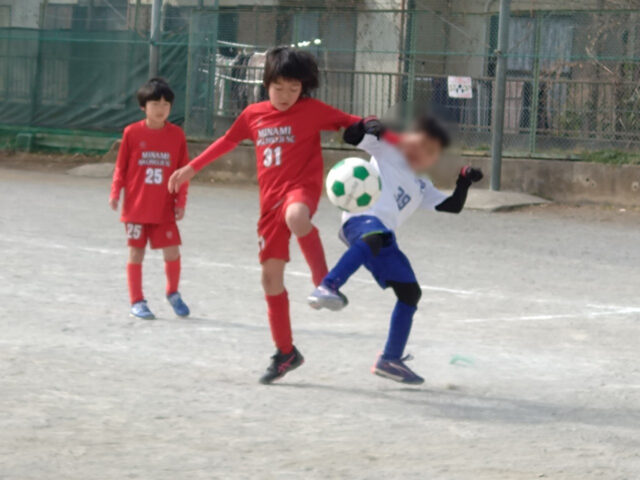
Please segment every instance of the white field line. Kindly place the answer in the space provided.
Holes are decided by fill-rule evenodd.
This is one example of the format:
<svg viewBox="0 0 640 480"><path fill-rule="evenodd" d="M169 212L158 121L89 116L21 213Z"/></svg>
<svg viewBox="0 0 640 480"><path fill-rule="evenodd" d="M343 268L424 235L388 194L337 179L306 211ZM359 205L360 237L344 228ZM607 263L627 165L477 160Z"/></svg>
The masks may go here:
<svg viewBox="0 0 640 480"><path fill-rule="evenodd" d="M122 257L126 256L126 249L113 249L85 246L73 246L30 239L23 239L1 236L0 241L4 241L10 243L28 244L38 248L45 248L63 250L77 250L92 253L97 253L107 255L113 255ZM247 271L260 272L261 268L258 266L238 265L229 263L207 260L201 257L190 256L188 260L186 259L185 263L200 266L204 265L217 268L226 268L237 269ZM455 289L428 285L421 285L422 290L434 291L464 296L478 296L478 293L470 290ZM310 278L310 273L292 270L285 270L285 275L297 277ZM377 284L372 280L354 278L351 281L368 284Z"/></svg>
<svg viewBox="0 0 640 480"><path fill-rule="evenodd" d="M574 313L560 314L527 315L510 317L494 318L477 318L457 320L460 323L474 323L495 322L499 321L506 322L533 321L540 321L561 319L584 318L595 318L605 316L619 316L640 315L640 308L636 307L623 307L611 308L610 306L608 310L592 311L586 311ZM603 306L598 306L598 308L608 308Z"/></svg>
<svg viewBox="0 0 640 480"><path fill-rule="evenodd" d="M468 290L454 289L442 287L433 286L429 285L420 285L421 289L425 290L442 292L456 295L469 296L479 296L478 292ZM285 274L298 277L310 278L310 274L306 272L292 271L285 271ZM349 281L366 284L376 284L376 282L372 280L357 278L353 278ZM260 268L256 266L256 270L260 270ZM237 267L240 268L245 268L243 267Z"/></svg>
<svg viewBox="0 0 640 480"><path fill-rule="evenodd" d="M543 321L559 319L586 318L594 318L604 316L619 316L640 315L640 307L599 304L589 304L584 305L592 310L582 311L574 313L509 316L500 318L490 317L453 320L462 323L508 322L531 321ZM80 251L123 257L125 256L125 249L115 249L84 246L72 246L56 243L1 235L0 240L9 243L27 244L37 248ZM428 285L420 285L423 290L438 292L461 296L484 298L505 299L509 297L504 294L457 289ZM261 272L260 266L238 265L230 263L213 261L198 257L191 256L185 263L197 266L206 266L216 268L224 268L256 272ZM310 278L310 273L291 270L285 270L287 276ZM350 281L366 284L376 284L374 280L354 278ZM575 302L561 302L553 300L554 303L570 306L575 306ZM535 299L545 303L552 303L551 301Z"/></svg>

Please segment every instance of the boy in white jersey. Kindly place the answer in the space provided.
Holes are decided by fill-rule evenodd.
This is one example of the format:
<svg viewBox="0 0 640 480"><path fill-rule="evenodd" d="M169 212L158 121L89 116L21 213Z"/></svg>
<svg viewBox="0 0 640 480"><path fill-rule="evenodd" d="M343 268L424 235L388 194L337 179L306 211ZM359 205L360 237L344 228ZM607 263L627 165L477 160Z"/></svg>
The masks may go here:
<svg viewBox="0 0 640 480"><path fill-rule="evenodd" d="M346 142L357 146L372 155L371 164L379 172L382 182L381 196L369 210L362 213L344 213L340 237L350 247L307 300L313 308L339 310L346 305L346 299L338 290L362 264L368 269L382 288L392 287L398 299L391 316L390 328L384 351L378 358L372 370L375 374L404 383L419 384L425 380L407 367L402 356L421 294L421 290L409 261L397 245L394 231L419 208L459 214L463 208L470 185L482 179L482 171L467 166L460 172L454 192L448 196L436 189L430 181L416 176L434 165L450 142L447 132L433 118L425 117L417 121L415 129L397 136L386 132L379 120L370 116L351 126L345 131L344 138Z"/></svg>

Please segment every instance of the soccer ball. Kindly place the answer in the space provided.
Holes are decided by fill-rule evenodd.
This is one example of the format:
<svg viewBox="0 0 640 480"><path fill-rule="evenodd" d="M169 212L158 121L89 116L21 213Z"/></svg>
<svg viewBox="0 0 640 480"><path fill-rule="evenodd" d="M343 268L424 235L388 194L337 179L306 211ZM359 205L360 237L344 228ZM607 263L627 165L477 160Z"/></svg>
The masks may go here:
<svg viewBox="0 0 640 480"><path fill-rule="evenodd" d="M333 204L342 210L350 212L359 212L367 210L376 202L380 195L382 186L379 175L369 162L360 158L352 157L342 160L332 167L327 177L326 186L328 197Z"/></svg>

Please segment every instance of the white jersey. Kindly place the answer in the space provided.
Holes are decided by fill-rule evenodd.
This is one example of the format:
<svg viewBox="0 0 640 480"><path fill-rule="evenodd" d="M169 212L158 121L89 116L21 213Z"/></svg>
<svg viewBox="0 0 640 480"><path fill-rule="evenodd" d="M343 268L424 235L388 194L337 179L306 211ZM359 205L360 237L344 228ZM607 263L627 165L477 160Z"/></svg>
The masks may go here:
<svg viewBox="0 0 640 480"><path fill-rule="evenodd" d="M411 169L402 153L393 145L370 134L366 134L357 147L372 155L371 164L380 175L382 186L381 195L374 205L365 212L352 213L344 212L342 216L343 223L356 216L376 216L389 230L395 230L402 224L419 208L423 208L432 210L446 199L447 195L436 189L430 180L418 177Z"/></svg>

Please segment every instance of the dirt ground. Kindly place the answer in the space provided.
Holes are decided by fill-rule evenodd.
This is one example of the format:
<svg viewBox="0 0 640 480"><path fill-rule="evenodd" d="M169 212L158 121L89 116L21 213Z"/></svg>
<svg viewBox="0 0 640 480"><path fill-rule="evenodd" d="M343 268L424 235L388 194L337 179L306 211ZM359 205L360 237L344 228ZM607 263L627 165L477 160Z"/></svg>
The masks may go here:
<svg viewBox="0 0 640 480"><path fill-rule="evenodd" d="M407 350L416 358L410 365L427 379L423 386L410 388L373 376L369 369L385 338L393 295L377 288L363 270L344 288L352 304L340 314L311 311L304 303L312 285L295 241L287 276L296 342L308 362L277 385L265 388L256 381L273 353L259 280L255 231L257 195L255 188L192 186L183 231L183 293L193 312L191 319L176 319L163 299L164 276L161 255L150 251L144 266L146 296L159 319L148 323L127 317L125 230L107 206L109 180L71 177L56 171L42 172L0 168L0 330L0 479L346 479L526 480L539 478L637 480L640 476L640 269L640 212L611 207L545 206L505 213L465 212L458 216L420 212L399 233L399 242L413 263L425 292ZM339 213L324 200L316 217L331 263L344 249L336 237Z"/></svg>

